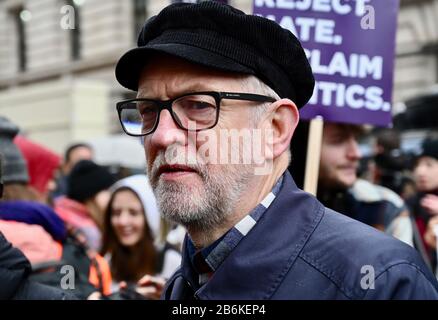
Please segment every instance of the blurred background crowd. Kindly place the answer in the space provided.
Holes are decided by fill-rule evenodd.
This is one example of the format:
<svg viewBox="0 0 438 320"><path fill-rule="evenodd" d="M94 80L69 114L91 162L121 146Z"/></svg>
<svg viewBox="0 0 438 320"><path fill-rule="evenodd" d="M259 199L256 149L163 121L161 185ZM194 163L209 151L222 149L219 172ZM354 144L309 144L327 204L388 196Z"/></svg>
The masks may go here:
<svg viewBox="0 0 438 320"><path fill-rule="evenodd" d="M3 196L0 200L0 230L9 242L22 251L32 265L32 271L28 276L35 281L59 288L64 273L59 272L64 265L72 265L75 270L75 289L71 291L79 299L157 299L163 283L179 265L184 229L161 220L151 188L144 173L145 161L141 140L123 135L115 110L115 102L136 96L117 84L114 75L114 66L121 54L134 45L138 31L146 18L155 14L168 4L168 0L136 0L130 1L100 0L0 0L0 147L2 166ZM398 25L392 129L325 123L317 197L327 206L377 228L416 248L433 271L437 269L438 194L438 0L401 0ZM298 185L302 187L303 181L308 124L303 122L298 129L292 144L293 161L290 169ZM67 13L61 9L67 4L74 9L73 30L60 23ZM252 12L252 0L235 0L227 2L246 12ZM155 286L142 286L152 280Z"/></svg>
<svg viewBox="0 0 438 320"><path fill-rule="evenodd" d="M64 274L60 269L67 264L75 269L73 284L72 291L79 299L94 298L158 298L161 292L128 289L145 280L146 275L155 277L157 282L164 284L180 264L180 251L185 231L180 227L172 225L161 219L152 190L145 174L136 174L121 178L107 168L93 162L94 152L90 144L76 143L68 147L63 157L36 143L18 134L19 128L6 118L0 116L0 144L2 168L3 196L0 202L0 230L9 242L22 251L32 265L31 280L59 288Z"/></svg>

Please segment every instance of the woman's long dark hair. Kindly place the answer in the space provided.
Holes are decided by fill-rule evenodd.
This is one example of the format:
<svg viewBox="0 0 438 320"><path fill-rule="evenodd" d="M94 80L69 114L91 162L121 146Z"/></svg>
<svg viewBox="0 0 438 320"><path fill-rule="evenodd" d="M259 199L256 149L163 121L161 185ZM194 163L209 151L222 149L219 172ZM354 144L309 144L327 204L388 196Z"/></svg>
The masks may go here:
<svg viewBox="0 0 438 320"><path fill-rule="evenodd" d="M122 191L129 191L133 193L140 202L144 213L145 209L142 202L135 191L128 187L122 187L114 192L111 197L104 217L103 246L101 251L102 255L109 253L111 254L111 261L110 263L112 276L117 281L137 282L145 274L156 274L157 252L154 245L154 239L145 214L144 216L145 220L143 235L138 243L129 248L122 245L118 239L113 227L111 223L112 209L113 204L116 194Z"/></svg>

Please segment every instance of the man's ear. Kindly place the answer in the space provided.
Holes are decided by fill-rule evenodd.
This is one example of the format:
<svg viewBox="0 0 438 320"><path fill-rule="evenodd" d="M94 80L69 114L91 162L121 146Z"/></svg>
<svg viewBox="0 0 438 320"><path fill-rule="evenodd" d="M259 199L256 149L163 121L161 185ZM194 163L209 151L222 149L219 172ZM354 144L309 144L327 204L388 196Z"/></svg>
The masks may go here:
<svg viewBox="0 0 438 320"><path fill-rule="evenodd" d="M270 115L267 121L268 128L273 131L270 138L264 143L267 143L266 147L271 151L267 153L268 157L274 159L278 157L289 149L290 143L295 130L298 124L299 118L299 114L298 109L294 102L289 99L281 99L271 104L269 108L270 112L269 113Z"/></svg>

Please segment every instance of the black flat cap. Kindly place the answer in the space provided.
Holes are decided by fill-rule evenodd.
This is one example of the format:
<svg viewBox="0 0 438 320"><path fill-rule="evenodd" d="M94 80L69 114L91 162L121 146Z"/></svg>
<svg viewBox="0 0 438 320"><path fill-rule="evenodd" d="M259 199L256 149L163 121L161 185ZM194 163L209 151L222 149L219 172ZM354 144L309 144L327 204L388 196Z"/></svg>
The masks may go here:
<svg viewBox="0 0 438 320"><path fill-rule="evenodd" d="M315 83L311 68L299 40L290 32L282 28L276 23L265 18L246 14L230 6L211 1L207 1L196 4L179 3L170 5L165 8L156 16L149 19L144 26L138 38L138 48L133 49L124 54L118 62L116 68L116 77L120 84L129 89L137 91L140 73L152 52L161 52L176 56L200 65L226 71L255 75L273 89L281 98L290 98L300 107L304 106L311 97Z"/></svg>

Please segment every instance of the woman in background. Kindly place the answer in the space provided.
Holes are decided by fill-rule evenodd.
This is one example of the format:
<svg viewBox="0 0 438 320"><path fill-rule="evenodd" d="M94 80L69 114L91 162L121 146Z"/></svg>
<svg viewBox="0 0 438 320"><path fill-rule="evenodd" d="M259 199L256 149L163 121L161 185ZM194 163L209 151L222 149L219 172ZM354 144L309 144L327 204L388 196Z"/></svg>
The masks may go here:
<svg viewBox="0 0 438 320"><path fill-rule="evenodd" d="M152 190L145 175L136 175L121 180L114 185L112 195L104 219L103 247L101 252L108 258L114 282L113 286L114 292L127 287L127 283L137 286L136 291L146 298L151 299L159 298L165 280L170 277L179 265L181 258L179 251L166 243L164 235L160 235L160 231L166 228L160 217ZM146 287L145 283L152 283Z"/></svg>

